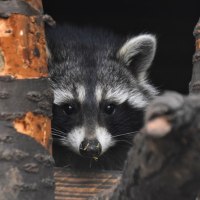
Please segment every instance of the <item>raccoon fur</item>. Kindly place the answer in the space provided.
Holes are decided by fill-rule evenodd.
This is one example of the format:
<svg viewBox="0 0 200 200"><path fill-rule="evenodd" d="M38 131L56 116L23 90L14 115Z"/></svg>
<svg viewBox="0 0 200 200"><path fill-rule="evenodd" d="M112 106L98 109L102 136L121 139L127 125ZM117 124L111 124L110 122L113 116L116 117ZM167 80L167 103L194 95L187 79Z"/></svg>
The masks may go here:
<svg viewBox="0 0 200 200"><path fill-rule="evenodd" d="M132 140L134 136L143 125L143 113L148 103L157 93L156 89L147 81L147 71L153 60L156 49L156 40L154 36L150 34L144 34L128 38L123 38L108 31L62 25L55 28L51 28L47 29L47 34L48 52L49 58L48 65L52 88L54 92L54 98L52 128L53 140L53 153L55 160L57 166L63 166L75 169L87 170L94 169L121 170L127 157L127 153L132 145Z"/></svg>

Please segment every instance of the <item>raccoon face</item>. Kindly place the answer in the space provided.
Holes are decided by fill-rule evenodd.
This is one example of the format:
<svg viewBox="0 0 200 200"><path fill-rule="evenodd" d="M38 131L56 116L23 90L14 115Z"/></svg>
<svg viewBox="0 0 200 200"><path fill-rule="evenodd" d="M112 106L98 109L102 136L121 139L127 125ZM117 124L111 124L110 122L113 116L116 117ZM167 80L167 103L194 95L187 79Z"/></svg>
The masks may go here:
<svg viewBox="0 0 200 200"><path fill-rule="evenodd" d="M156 46L156 41L154 36L146 34L129 39L119 46L120 40L109 43L101 44L106 41L98 42L95 38L92 44L74 41L69 42L56 51L50 41L50 48L51 56L49 62L49 68L51 79L51 84L54 91L53 122L52 122L54 142L58 142L59 144L84 157L89 158L96 158L108 154L112 149L129 148L130 146L132 137L142 126L144 108L156 93L156 90L146 81L146 73L154 57Z"/></svg>

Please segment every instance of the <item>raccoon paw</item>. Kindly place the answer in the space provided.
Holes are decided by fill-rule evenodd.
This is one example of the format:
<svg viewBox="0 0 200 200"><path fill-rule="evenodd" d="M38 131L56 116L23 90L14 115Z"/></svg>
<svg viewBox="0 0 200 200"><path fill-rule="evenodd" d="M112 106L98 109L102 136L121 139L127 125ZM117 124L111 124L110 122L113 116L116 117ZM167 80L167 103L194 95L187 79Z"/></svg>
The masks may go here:
<svg viewBox="0 0 200 200"><path fill-rule="evenodd" d="M174 130L180 129L183 125L184 126L189 123L192 119L192 111L190 107L188 102L185 97L175 92L166 92L165 94L154 99L147 108L146 113L145 120L145 124L144 128L146 133L150 135L160 137L164 136Z"/></svg>

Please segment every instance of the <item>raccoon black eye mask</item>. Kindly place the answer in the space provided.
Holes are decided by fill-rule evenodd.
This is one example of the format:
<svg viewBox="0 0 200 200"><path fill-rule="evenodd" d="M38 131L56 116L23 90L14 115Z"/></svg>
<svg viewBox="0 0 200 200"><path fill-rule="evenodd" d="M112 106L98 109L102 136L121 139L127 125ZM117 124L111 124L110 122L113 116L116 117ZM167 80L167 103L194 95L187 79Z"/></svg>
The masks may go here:
<svg viewBox="0 0 200 200"><path fill-rule="evenodd" d="M131 140L142 126L143 122L143 113L148 103L157 93L154 87L147 81L147 71L153 60L156 49L156 40L153 35L147 34L137 36L125 39L106 31L99 30L95 30L88 28L79 28L68 26L57 26L57 28L51 29L47 29L47 36L49 60L48 64L51 84L54 93L53 120L52 119L53 150L55 161L57 166L64 166L81 169L122 169L128 151L132 144Z"/></svg>

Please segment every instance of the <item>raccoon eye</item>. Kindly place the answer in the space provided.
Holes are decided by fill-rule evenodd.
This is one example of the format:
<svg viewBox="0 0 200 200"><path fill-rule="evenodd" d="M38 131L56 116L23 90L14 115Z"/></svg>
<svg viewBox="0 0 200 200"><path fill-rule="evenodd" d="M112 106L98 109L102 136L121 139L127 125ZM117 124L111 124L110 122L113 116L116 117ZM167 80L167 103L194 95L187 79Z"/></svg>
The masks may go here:
<svg viewBox="0 0 200 200"><path fill-rule="evenodd" d="M65 104L64 106L63 104L63 109L64 113L66 113L68 115L75 114L77 111L76 107L74 105L70 104Z"/></svg>
<svg viewBox="0 0 200 200"><path fill-rule="evenodd" d="M115 111L116 105L112 104L108 104L104 106L104 112L109 115L113 114Z"/></svg>

